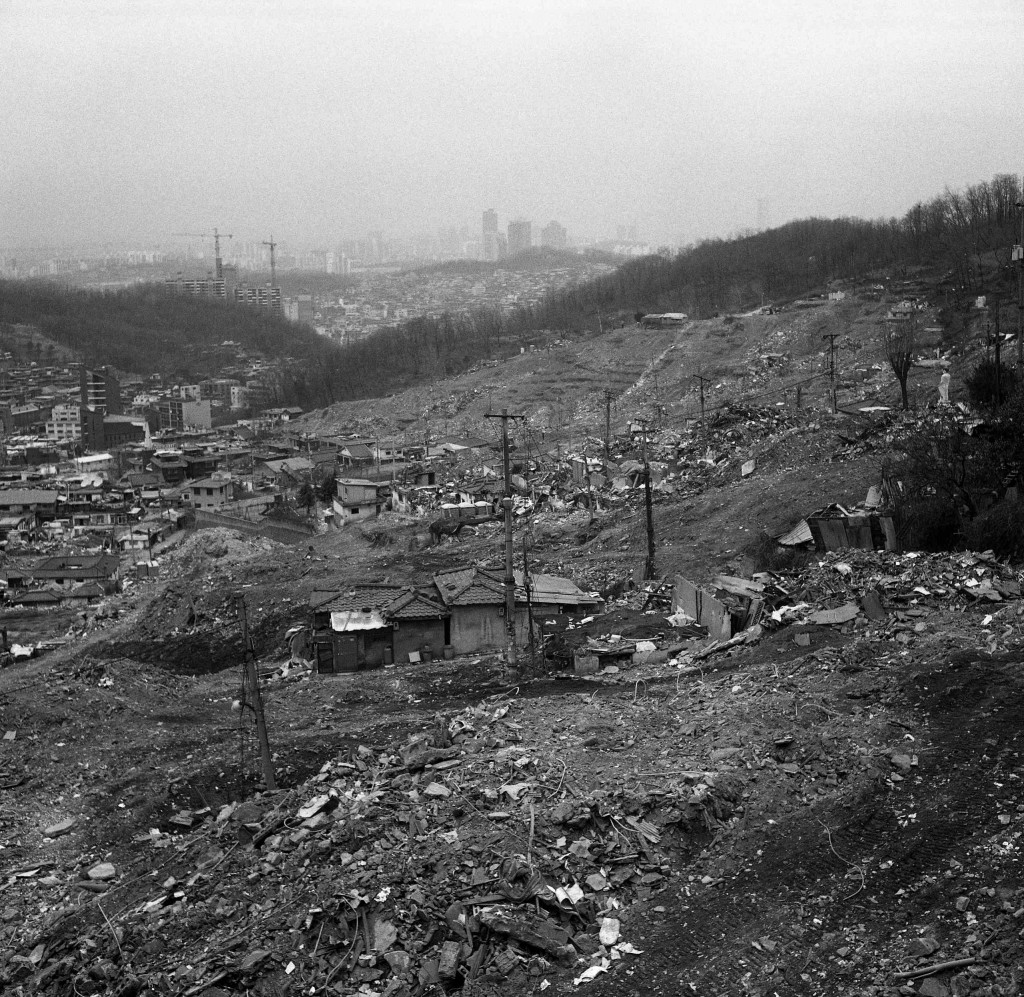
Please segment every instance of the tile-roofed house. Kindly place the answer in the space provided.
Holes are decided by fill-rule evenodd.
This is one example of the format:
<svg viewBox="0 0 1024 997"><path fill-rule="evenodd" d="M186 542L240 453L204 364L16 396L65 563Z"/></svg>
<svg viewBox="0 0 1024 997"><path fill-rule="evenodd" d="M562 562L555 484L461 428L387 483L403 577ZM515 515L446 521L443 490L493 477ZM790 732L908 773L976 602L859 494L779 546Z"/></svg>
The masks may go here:
<svg viewBox="0 0 1024 997"><path fill-rule="evenodd" d="M450 643L458 654L504 649L506 641L504 572L475 566L436 573L433 580L441 599L451 612ZM546 614L580 616L601 611L601 598L582 592L572 581L556 576L539 574L530 576L530 601L528 606L522 572L515 572L516 627L517 643L524 644L528 641L531 611L537 624L536 616Z"/></svg>
<svg viewBox="0 0 1024 997"><path fill-rule="evenodd" d="M346 466L373 463L374 457L372 442L350 441L341 444L338 451L338 456L341 463Z"/></svg>
<svg viewBox="0 0 1024 997"><path fill-rule="evenodd" d="M342 590L317 590L310 596L313 642L319 672L353 671L408 660L411 652L439 654L446 642L448 613L445 606L415 589L383 584L361 584Z"/></svg>
<svg viewBox="0 0 1024 997"><path fill-rule="evenodd" d="M263 460L257 464L257 471L265 477L272 479L275 483L286 487L295 485L310 478L314 466L308 458L302 456L291 456L277 459Z"/></svg>
<svg viewBox="0 0 1024 997"><path fill-rule="evenodd" d="M432 578L445 604L449 606L471 604L478 601L492 602L496 601L501 602L504 598L504 578L496 572L473 566L436 573Z"/></svg>
<svg viewBox="0 0 1024 997"><path fill-rule="evenodd" d="M80 582L93 581L106 585L113 585L119 580L120 560L115 554L66 554L42 559L29 572L36 581L47 580L69 588Z"/></svg>
<svg viewBox="0 0 1024 997"><path fill-rule="evenodd" d="M494 571L474 566L437 573L432 578L442 601L451 613L450 640L456 654L475 653L479 651L501 649L505 644L505 593L503 576Z"/></svg>

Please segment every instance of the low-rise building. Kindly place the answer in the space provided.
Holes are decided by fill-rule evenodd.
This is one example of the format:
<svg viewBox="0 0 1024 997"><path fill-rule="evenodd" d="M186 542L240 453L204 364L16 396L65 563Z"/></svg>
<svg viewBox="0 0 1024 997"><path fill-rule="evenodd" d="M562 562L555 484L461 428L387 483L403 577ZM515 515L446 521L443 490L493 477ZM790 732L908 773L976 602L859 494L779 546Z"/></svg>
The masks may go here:
<svg viewBox="0 0 1024 997"><path fill-rule="evenodd" d="M0 490L0 516L10 516L28 514L32 516L36 524L54 519L57 514L58 494L57 490L28 488L12 488Z"/></svg>
<svg viewBox="0 0 1024 997"><path fill-rule="evenodd" d="M337 482L337 494L333 501L333 507L336 523L341 524L375 518L379 515L381 507L377 483L365 479L339 478Z"/></svg>
<svg viewBox="0 0 1024 997"><path fill-rule="evenodd" d="M199 400L180 397L169 397L158 400L158 409L160 428L180 430L193 429L212 429L212 412L210 399Z"/></svg>
<svg viewBox="0 0 1024 997"><path fill-rule="evenodd" d="M74 403L62 403L54 406L51 413L51 417L46 424L46 431L47 439L54 442L77 441L82 438L81 413L81 405Z"/></svg>
<svg viewBox="0 0 1024 997"><path fill-rule="evenodd" d="M93 474L110 473L114 468L115 462L112 453L97 453L75 458L74 462L76 471Z"/></svg>
<svg viewBox="0 0 1024 997"><path fill-rule="evenodd" d="M44 558L30 570L31 577L38 582L47 582L53 585L70 589L83 582L94 582L109 590L120 580L120 559L114 554L66 554L53 557Z"/></svg>
<svg viewBox="0 0 1024 997"><path fill-rule="evenodd" d="M183 493L183 499L191 504L195 509L204 510L218 509L232 501L234 494L234 486L230 475L214 475L189 483Z"/></svg>

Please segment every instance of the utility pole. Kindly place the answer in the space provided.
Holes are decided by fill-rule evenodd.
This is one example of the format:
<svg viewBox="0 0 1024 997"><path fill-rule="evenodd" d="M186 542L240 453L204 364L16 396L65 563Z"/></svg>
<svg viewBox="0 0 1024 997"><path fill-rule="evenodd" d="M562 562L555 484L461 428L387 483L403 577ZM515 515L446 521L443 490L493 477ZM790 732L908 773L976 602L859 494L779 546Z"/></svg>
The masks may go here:
<svg viewBox="0 0 1024 997"><path fill-rule="evenodd" d="M692 375L693 378L699 382L701 414L701 422L702 428L706 428L705 407L705 399L704 386L711 383L710 379L706 378L701 375Z"/></svg>
<svg viewBox="0 0 1024 997"><path fill-rule="evenodd" d="M1017 291L1017 357L1018 377L1024 370L1024 200L1018 200L1015 204L1020 220L1020 233L1019 242L1013 248L1012 256L1017 265L1018 286Z"/></svg>
<svg viewBox="0 0 1024 997"><path fill-rule="evenodd" d="M504 408L501 414L486 413L485 418L502 419L502 438L505 491L503 501L505 544L505 572L504 585L505 589L506 657L509 665L514 665L516 661L515 628L515 583L513 565L513 538L512 487L508 427L509 420L525 420L525 415L512 415Z"/></svg>
<svg viewBox="0 0 1024 997"><path fill-rule="evenodd" d="M276 286L275 250L277 245L273 238L272 233L269 241L263 241L262 244L269 247L270 251L271 285L272 288Z"/></svg>
<svg viewBox="0 0 1024 997"><path fill-rule="evenodd" d="M254 653L249 636L245 599L244 594L236 593L234 598L242 627L245 679L248 694L247 698L255 713L261 756L262 767L266 788L271 791L276 790L276 782L271 755Z"/></svg>
<svg viewBox="0 0 1024 997"><path fill-rule="evenodd" d="M655 578L655 539L653 521L651 475L647 447L647 418L641 418L637 420L642 426L645 506L646 514L647 542L647 555L644 573L644 580L651 580Z"/></svg>
<svg viewBox="0 0 1024 997"><path fill-rule="evenodd" d="M995 407L999 408L1001 404L1001 337L1000 320L1001 302L995 294L989 296L989 307L992 324L992 328L994 347L995 379Z"/></svg>
<svg viewBox="0 0 1024 997"><path fill-rule="evenodd" d="M531 597L532 589L529 570L526 533L524 532L522 540L523 552L523 565L524 583L527 605L529 636L529 643L531 664L535 664L535 640L533 626L532 605L532 601Z"/></svg>
<svg viewBox="0 0 1024 997"><path fill-rule="evenodd" d="M613 392L609 389L604 389L606 414L605 425L604 454L606 462L610 460L610 418L611 404L613 397Z"/></svg>
<svg viewBox="0 0 1024 997"><path fill-rule="evenodd" d="M839 334L837 333L829 333L822 336L822 340L830 340L829 353L829 371L833 413L837 412L836 372L835 355L835 340Z"/></svg>

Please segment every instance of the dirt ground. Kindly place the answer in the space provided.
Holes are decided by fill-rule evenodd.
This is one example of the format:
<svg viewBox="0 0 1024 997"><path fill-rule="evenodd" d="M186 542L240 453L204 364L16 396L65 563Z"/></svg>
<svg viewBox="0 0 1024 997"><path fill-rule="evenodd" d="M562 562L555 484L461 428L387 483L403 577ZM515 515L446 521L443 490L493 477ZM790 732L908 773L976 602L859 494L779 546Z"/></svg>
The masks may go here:
<svg viewBox="0 0 1024 997"><path fill-rule="evenodd" d="M344 995L437 997L441 994L760 995L1018 994L1024 977L1024 879L1020 874L1024 808L1019 772L1024 601L968 589L993 563L984 559L893 561L865 552L853 567L894 590L884 620L859 615L845 625L767 625L759 640L705 656L687 637L678 658L584 677L533 670L518 675L489 655L321 679L301 669L263 684L277 790L265 792L251 713L240 709L242 638L233 598L241 593L263 675L285 662L284 631L303 620L310 591L360 581L422 583L440 568L501 561L499 524L425 547L423 522L387 513L374 526L332 531L294 548L218 530L195 532L166 554L163 579L132 584L100 617L73 626L68 646L0 672L0 989L9 994ZM750 574L762 531L779 532L829 501L858 502L881 473L886 423L861 408L894 400L893 379L878 367L877 304L855 300L650 334L639 352L628 330L612 330L587 350L508 360L514 378L485 367L453 388L320 413L321 428L393 429L409 410L475 432L475 419L493 407L529 406L543 430L580 439L601 424L597 388L618 368L616 428L653 396L663 398L670 432L697 410L693 371L717 378L712 400L821 373L820 335L838 328L848 378L837 415L821 399L804 411L777 395L710 424L678 446L713 450L713 462L689 462L674 492L655 495L658 575L705 581L717 571ZM639 489L597 513L540 514L516 531L528 539L532 569L566 574L590 590L638 573L646 539ZM789 582L842 604L850 566L812 553L795 560ZM664 616L617 608L611 626L672 633ZM922 369L913 390L927 396L937 372ZM918 592L923 570L938 578Z"/></svg>
<svg viewBox="0 0 1024 997"><path fill-rule="evenodd" d="M331 679L308 678L270 684L265 697L276 769L285 793L299 806L314 794L322 765L361 749L384 753L472 704L505 703L518 735L515 748L549 779L530 805L508 805L513 851L534 819L534 848L551 847L565 832L595 841L594 869L615 869L614 826L594 812L560 827L558 805L628 790L640 814L663 834L659 843L644 850L653 881L622 880L607 905L635 949L581 989L594 994L878 994L898 992L897 972L954 959L975 960L930 978L948 993L1011 994L1024 976L1024 946L1017 934L1024 901L1018 854L1024 818L1019 782L1022 622L1018 603L997 610L933 606L906 623L811 629L810 645L798 646L789 627L696 673L626 671L596 680L508 684L497 661L468 659ZM277 882L259 872L258 858L233 859L196 888L176 918L176 950L155 944L168 929L138 913L166 876L195 872L195 855L213 842L209 823L176 824L175 817L253 797L259 767L250 728L230 708L240 685L237 671L187 678L124 661L67 662L8 669L3 676L3 718L16 739L3 742L1 814L6 881L0 909L8 991L67 993L83 958L39 982L35 965L17 961L45 943L43 961L74 952L84 936L111 959L118 976L148 980L153 992L188 993L198 981L171 970L202 964L211 941L250 924L259 946L299 955L293 935L235 917L201 931L203 898L243 886L254 900L272 898ZM678 800L691 796L694 772L708 772L729 789L725 805L698 827L679 824ZM118 870L109 891L94 895L76 886L98 861ZM536 993L543 981L518 966L500 981L499 993ZM542 972L551 994L575 992L573 969L551 964ZM67 836L45 841L41 830L71 815L79 822ZM299 909L319 903L315 877L303 881ZM285 976L260 993L300 993ZM123 928L119 954L103 919Z"/></svg>

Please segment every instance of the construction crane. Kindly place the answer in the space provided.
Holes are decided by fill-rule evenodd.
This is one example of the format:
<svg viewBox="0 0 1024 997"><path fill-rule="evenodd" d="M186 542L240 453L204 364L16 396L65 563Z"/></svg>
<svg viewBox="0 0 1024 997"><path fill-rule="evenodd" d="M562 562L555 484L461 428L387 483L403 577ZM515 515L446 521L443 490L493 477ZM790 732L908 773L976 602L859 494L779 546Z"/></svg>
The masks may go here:
<svg viewBox="0 0 1024 997"><path fill-rule="evenodd" d="M207 239L211 238L214 240L215 256L215 275L218 280L223 278L223 274L222 261L220 251L220 239L232 239L234 235L228 234L221 234L215 226L212 235L209 233L174 233L174 237L182 237Z"/></svg>
<svg viewBox="0 0 1024 997"><path fill-rule="evenodd" d="M269 247L270 251L271 285L272 288L276 286L275 253L275 249L277 245L273 238L272 233L269 241L263 241L262 244Z"/></svg>

